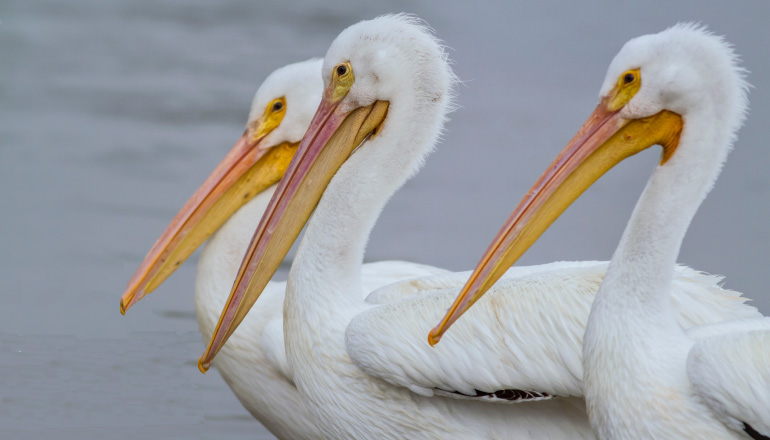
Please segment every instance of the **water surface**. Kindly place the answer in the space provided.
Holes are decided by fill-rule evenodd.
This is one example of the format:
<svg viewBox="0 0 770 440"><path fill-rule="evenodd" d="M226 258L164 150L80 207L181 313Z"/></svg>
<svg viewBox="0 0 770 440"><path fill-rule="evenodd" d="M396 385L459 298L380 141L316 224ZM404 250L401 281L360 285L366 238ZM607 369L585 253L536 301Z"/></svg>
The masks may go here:
<svg viewBox="0 0 770 440"><path fill-rule="evenodd" d="M290 62L323 55L331 40L347 25L386 12L413 11L428 21L448 46L463 85L443 142L420 175L408 183L385 210L370 243L367 260L404 259L456 269L470 269L518 200L592 110L607 65L625 40L662 29L680 20L702 21L734 43L751 73L751 113L720 180L693 223L679 261L699 269L727 275L727 287L746 292L764 312L770 312L770 282L768 142L770 56L768 52L770 3L760 0L735 3L716 1L644 2L626 6L611 1L501 3L455 1L433 2L382 1L274 2L151 0L5 0L0 7L0 220L0 376L0 430L4 437L73 439L90 438L271 438L243 409L217 374L199 375L194 363L203 348L193 313L194 260L187 263L165 285L122 318L117 304L126 282L163 228L241 133L253 92L269 72ZM659 152L651 150L613 170L565 214L522 259L522 264L575 259L609 259Z"/></svg>

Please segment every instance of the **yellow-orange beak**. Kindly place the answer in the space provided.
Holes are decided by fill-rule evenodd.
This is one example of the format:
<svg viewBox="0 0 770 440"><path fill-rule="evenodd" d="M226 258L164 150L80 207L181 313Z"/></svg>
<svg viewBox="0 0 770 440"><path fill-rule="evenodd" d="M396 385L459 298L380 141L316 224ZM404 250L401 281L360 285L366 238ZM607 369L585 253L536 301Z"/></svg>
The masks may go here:
<svg viewBox="0 0 770 440"><path fill-rule="evenodd" d="M661 145L663 149L661 164L665 163L675 151L682 128L682 118L678 114L665 110L652 116L641 119L627 120L619 116L620 109L612 110L609 100L605 99L597 107L586 122L530 190L511 215L490 245L467 282L441 322L430 333L428 338L431 345L435 345L454 322L478 300L526 251L542 234L581 194L610 169L623 160L653 145Z"/></svg>
<svg viewBox="0 0 770 440"><path fill-rule="evenodd" d="M213 233L242 206L258 194L280 180L297 148L298 143L284 143L271 147L265 146L262 141L266 134L261 128L261 119L248 129L222 161L178 213L151 249L129 282L120 302L120 310L122 315L134 304L161 284Z"/></svg>
<svg viewBox="0 0 770 440"><path fill-rule="evenodd" d="M281 181L252 239L219 322L206 350L199 360L199 369L205 373L218 352L246 315L258 298L292 245L318 203L329 182L340 167L360 144L379 129L387 114L388 102L380 101L348 112L341 110L340 104L345 95L336 93L332 84L324 93L321 103L285 175Z"/></svg>

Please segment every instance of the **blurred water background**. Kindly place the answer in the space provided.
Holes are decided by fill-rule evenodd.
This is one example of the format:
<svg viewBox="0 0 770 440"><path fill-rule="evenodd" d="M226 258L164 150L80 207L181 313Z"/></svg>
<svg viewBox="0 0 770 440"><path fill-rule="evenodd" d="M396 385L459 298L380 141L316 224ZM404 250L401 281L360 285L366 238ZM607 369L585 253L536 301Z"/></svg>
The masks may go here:
<svg viewBox="0 0 770 440"><path fill-rule="evenodd" d="M678 21L701 21L734 44L751 73L751 113L718 183L690 228L679 261L695 268L727 276L726 286L746 293L764 313L770 312L770 246L770 178L768 174L770 101L769 1L678 1L616 2L605 0L582 2L384 1L102 0L4 0L0 5L0 399L0 432L3 438L185 438L259 439L272 437L246 413L217 374L199 375L194 363L203 348L194 318L193 291L195 261L191 259L162 287L122 318L117 303L128 279L169 220L241 134L253 93L266 75L280 65L324 54L331 40L346 26L385 12L412 12L427 20L449 47L463 85L444 141L418 177L408 183L385 210L370 242L367 260L403 259L461 270L470 269L518 200L593 109L606 67L621 45L631 37L664 29ZM650 150L616 168L584 195L523 258L520 264L579 259L609 259L659 153Z"/></svg>

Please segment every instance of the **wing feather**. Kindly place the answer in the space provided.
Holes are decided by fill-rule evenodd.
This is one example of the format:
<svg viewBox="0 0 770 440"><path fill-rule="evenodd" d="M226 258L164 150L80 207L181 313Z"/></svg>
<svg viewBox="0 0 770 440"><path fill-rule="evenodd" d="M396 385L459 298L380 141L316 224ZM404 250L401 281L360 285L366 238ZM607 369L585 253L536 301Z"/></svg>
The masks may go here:
<svg viewBox="0 0 770 440"><path fill-rule="evenodd" d="M690 351L687 362L687 370L688 376L696 391L722 422L736 431L752 430L764 436L770 436L770 318L734 320L694 329L687 334L697 341Z"/></svg>
<svg viewBox="0 0 770 440"><path fill-rule="evenodd" d="M467 278L467 274L442 274L388 285L370 294L367 301L374 306L354 317L346 331L346 348L352 360L367 373L423 395L460 393L465 396L509 390L539 393L551 396L582 396L582 339L590 307L607 267L604 262L575 262L512 269L447 333L440 344L432 348L427 342L428 330L438 322ZM680 265L672 289L678 321L683 328L734 318L760 316L755 308L746 305L739 293L723 289L718 284L722 278L705 275Z"/></svg>

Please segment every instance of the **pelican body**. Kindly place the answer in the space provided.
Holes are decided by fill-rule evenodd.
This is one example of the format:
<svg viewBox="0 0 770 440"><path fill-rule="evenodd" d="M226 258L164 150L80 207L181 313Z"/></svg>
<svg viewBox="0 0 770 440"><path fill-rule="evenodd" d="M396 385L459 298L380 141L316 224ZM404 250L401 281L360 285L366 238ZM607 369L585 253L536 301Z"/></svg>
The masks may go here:
<svg viewBox="0 0 770 440"><path fill-rule="evenodd" d="M255 302L305 224L307 228L293 263L286 289L284 324L287 361L310 415L324 436L335 439L546 438L561 439L592 438L582 397L581 340L590 305L607 265L598 262L570 263L511 270L499 295L501 303L520 300L524 303L517 312L497 305L472 311L475 315L466 320L435 350L422 337L444 311L468 275L445 273L384 286L363 298L362 263L367 238L385 202L419 167L437 141L449 109L455 79L442 47L419 20L405 15L389 15L348 27L332 43L323 63L324 95L308 130L255 232L211 341L198 366L204 371ZM719 288L714 277L704 277L689 269L678 267L674 293L682 306L676 319L684 327L757 313L753 308L743 306L739 296ZM533 285L544 291L559 291L570 306L541 307L533 295ZM536 343L548 329L559 329L563 347L545 349ZM494 334L509 321L526 321L525 329L507 340ZM471 357L485 360L481 363L470 363Z"/></svg>
<svg viewBox="0 0 770 440"><path fill-rule="evenodd" d="M677 322L670 282L676 273L675 264L687 227L715 181L748 111L747 85L735 54L728 43L697 25L679 24L662 32L633 39L622 48L609 67L594 113L521 202L484 255L441 325L430 336L435 339L497 279L499 271L510 266L579 195L609 169L622 160L655 144L662 147L661 159L638 202L611 261L592 306L587 323L582 353L585 395L591 426L600 439L671 439L694 438L723 439L770 439L770 319L752 315L684 330Z"/></svg>

